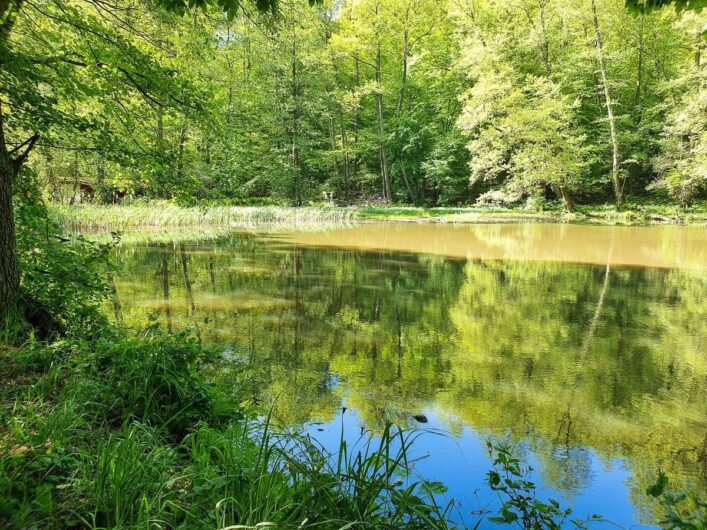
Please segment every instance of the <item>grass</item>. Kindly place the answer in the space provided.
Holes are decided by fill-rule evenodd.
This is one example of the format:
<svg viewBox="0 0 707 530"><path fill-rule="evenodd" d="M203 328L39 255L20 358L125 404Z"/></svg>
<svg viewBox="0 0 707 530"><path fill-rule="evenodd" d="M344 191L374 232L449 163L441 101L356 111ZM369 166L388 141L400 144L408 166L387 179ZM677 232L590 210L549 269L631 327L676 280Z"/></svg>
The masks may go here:
<svg viewBox="0 0 707 530"><path fill-rule="evenodd" d="M298 208L274 206L222 206L184 207L165 201L157 201L150 203L141 203L105 206L88 204L72 206L55 204L49 206L50 217L66 229L75 230L96 229L123 230L152 227L183 227L206 226L244 227L267 225L281 225L298 226L314 224L344 224L354 220L355 212L350 209L330 207L310 207Z"/></svg>
<svg viewBox="0 0 707 530"><path fill-rule="evenodd" d="M364 437L352 448L342 440L338 451L331 455L309 437L276 430L267 418L257 418L240 409L238 390L209 382L203 372L215 363L227 362L184 335L171 337L152 331L140 339L112 333L98 340L62 340L49 345L31 344L3 359L2 387L7 391L0 392L0 525L15 528L250 528L304 529L308 528L429 529L453 527L451 505L437 503L438 488L414 475L408 449L418 433L403 432L390 426L375 439Z"/></svg>
<svg viewBox="0 0 707 530"><path fill-rule="evenodd" d="M571 213L563 212L560 207L551 207L541 210L527 210L523 208L480 208L476 207L444 208L395 207L370 208L357 210L357 218L364 221L427 222L450 223L508 222L566 222L627 225L661 223L686 224L707 224L707 202L701 202L688 209L684 209L676 205L664 204L643 204L629 202L624 209L619 210L613 205L580 205Z"/></svg>
<svg viewBox="0 0 707 530"><path fill-rule="evenodd" d="M425 222L448 223L509 222L567 222L628 225L657 223L702 224L707 223L707 202L700 202L686 209L670 204L629 202L622 211L611 205L578 206L575 211L569 214L552 205L542 210L529 210L521 208L483 208L471 207L449 208L429 208L400 206L378 207L354 207L314 206L299 208L280 206L226 206L212 205L185 207L165 201L106 206L89 204L71 206L56 204L48 206L51 218L66 229L74 231L99 230L163 229L178 227L185 229L199 227L243 228L264 226L274 228L324 228L358 222Z"/></svg>

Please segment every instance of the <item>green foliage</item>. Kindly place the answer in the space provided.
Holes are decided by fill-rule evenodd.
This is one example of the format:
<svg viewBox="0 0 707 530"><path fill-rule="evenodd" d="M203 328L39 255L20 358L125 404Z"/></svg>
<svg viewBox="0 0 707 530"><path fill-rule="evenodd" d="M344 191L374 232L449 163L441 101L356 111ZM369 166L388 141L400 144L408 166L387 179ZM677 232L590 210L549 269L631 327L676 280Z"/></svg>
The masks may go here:
<svg viewBox="0 0 707 530"><path fill-rule="evenodd" d="M450 512L435 501L440 487L413 477L407 453L416 435L388 427L378 441L365 437L352 448L342 442L335 457L310 439L295 433L275 431L269 422L239 420L228 391L206 381L202 363L214 359L187 336L168 337L152 331L143 339L106 336L94 341L66 341L27 349L14 361L20 374L37 373L36 383L17 394L14 403L1 403L0 416L4 434L0 440L0 521L12 527L43 525L64 528L151 528L156 525L201 529L270 523L279 528L408 528L412 529L447 528ZM231 407L217 406L216 400L230 401Z"/></svg>
<svg viewBox="0 0 707 530"><path fill-rule="evenodd" d="M201 368L214 359L211 353L202 349L196 341L186 335L162 336L152 331L144 338L137 339L126 338L116 342L112 339L99 339L81 348L88 349L88 354L79 356L72 360L68 368L74 374L66 384L64 390L71 398L79 402L91 403L91 408L85 412L95 417L96 422L116 426L135 421L155 426L178 438L182 436L199 421L207 419L214 420L216 398L213 387L199 375Z"/></svg>
<svg viewBox="0 0 707 530"><path fill-rule="evenodd" d="M662 471L658 476L655 483L647 488L646 494L659 500L664 510L664 514L660 521L660 527L666 530L699 530L707 527L707 501L697 494L689 494L672 492L668 489L669 483L668 477Z"/></svg>
<svg viewBox="0 0 707 530"><path fill-rule="evenodd" d="M25 315L40 333L79 333L85 336L102 328L106 322L99 309L100 304L113 292L105 276L112 270L110 252L118 241L116 237L105 243L96 243L81 236L65 237L60 227L51 220L45 206L38 198L31 184L25 184L25 189L16 199L17 248Z"/></svg>
<svg viewBox="0 0 707 530"><path fill-rule="evenodd" d="M523 466L518 458L514 457L512 452L508 447L496 446L489 442L488 447L493 457L493 464L496 469L488 472L487 477L487 483L491 489L499 494L503 503L498 515L491 517L491 521L499 524L512 525L517 525L521 528L529 530L559 530L565 527L565 522L573 511L568 508L562 508L556 500L551 499L547 502L538 499L535 484L526 478L533 468ZM574 528L586 528L588 522L573 519L572 524ZM601 516L594 516L592 520L600 520Z"/></svg>
<svg viewBox="0 0 707 530"><path fill-rule="evenodd" d="M655 158L654 163L661 177L651 184L651 188L664 188L684 207L689 206L695 197L707 190L707 69L703 69L695 73L691 73L678 81L682 94L682 98L678 106L669 111L663 134L660 153Z"/></svg>
<svg viewBox="0 0 707 530"><path fill-rule="evenodd" d="M200 8L204 9L210 6L216 6L221 9L231 18L237 16L241 10L245 7L243 2L239 0L159 0L159 4L168 9L183 14L194 8ZM259 10L276 12L279 3L278 0L251 0ZM320 0L309 0L312 5Z"/></svg>
<svg viewBox="0 0 707 530"><path fill-rule="evenodd" d="M183 204L262 197L297 205L324 199L343 204L375 200L383 195L384 174L389 175L391 200L422 205L506 204L544 195L570 209L577 203L600 203L611 197L611 149L603 89L598 75L591 12L586 2L524 1L501 5L465 0L449 6L430 1L352 2L336 3L217 0L166 0L155 3L116 4L115 17L107 17L98 2L50 3L40 11L34 4L24 4L2 49L2 93L8 94L5 127L10 146L18 146L41 130L40 141L27 162L39 173L48 195L58 201L75 201L79 182L92 184L94 201L109 202L118 194L175 199ZM620 150L620 178L625 191L641 198L661 188L682 205L704 196L703 157L685 137L698 138L703 129L698 99L704 91L694 80L704 68L693 58L704 51L697 3L676 1L679 11L652 9L663 2L634 3L636 10L608 0L596 0ZM32 27L37 20L42 37Z"/></svg>
<svg viewBox="0 0 707 530"><path fill-rule="evenodd" d="M346 204L380 199L385 173L389 176L392 201L425 205L506 204L540 196L561 202L567 210L579 203L600 203L611 197L611 144L590 9L588 3L526 0L503 5L465 0L448 6L433 1L345 2L202 0L129 4L120 0L108 17L100 2L22 3L22 9L9 15L0 49L6 133L11 150L39 134L39 142L27 161L40 176L48 196L67 203L77 199L79 182L91 184L93 201L110 202L123 194L174 199L186 205L209 199L242 200L260 196L295 205L324 199ZM596 0L620 150L619 173L623 191L640 199L660 188L682 205L704 196L701 102L703 64L694 58L704 53L698 2L673 2L680 10L654 9L667 2L628 2L629 10L620 3Z"/></svg>
<svg viewBox="0 0 707 530"><path fill-rule="evenodd" d="M707 6L707 1L703 0L626 0L626 6L630 9L638 12L645 11L649 11L655 9L660 9L667 6L674 6L676 10L701 10Z"/></svg>
<svg viewBox="0 0 707 530"><path fill-rule="evenodd" d="M329 455L313 440L288 433L278 434L267 424L261 426L251 425L250 437L258 443L252 447L242 430L232 428L226 432L202 429L190 436L191 452L198 474L194 476L193 491L211 500L216 506L216 515L220 528L235 524L252 525L267 521L279 528L307 528L311 527L344 528L348 526L364 528L447 528L448 510L437 505L430 484L424 481L405 479L410 470L406 458L413 435L387 427L378 442L365 437L355 447L349 448L342 439L335 456Z"/></svg>

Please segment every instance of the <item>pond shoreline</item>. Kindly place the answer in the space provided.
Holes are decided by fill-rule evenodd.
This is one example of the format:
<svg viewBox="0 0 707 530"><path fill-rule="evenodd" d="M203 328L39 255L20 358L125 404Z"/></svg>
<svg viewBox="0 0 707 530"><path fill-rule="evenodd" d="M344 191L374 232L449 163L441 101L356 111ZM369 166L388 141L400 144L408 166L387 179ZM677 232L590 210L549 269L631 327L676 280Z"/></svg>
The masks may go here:
<svg viewBox="0 0 707 530"><path fill-rule="evenodd" d="M570 214L555 210L535 212L517 209L382 207L383 208L315 206L302 207L262 206L247 207L239 206L200 206L184 207L164 200L145 203L124 205L76 205L48 204L49 216L62 227L71 230L127 230L135 228L168 227L291 225L299 227L315 225L388 222L396 223L470 224L479 223L548 223L634 226L674 224L683 225L707 225L707 209L701 206L686 211L672 206L652 206L618 211L612 207L582 207Z"/></svg>

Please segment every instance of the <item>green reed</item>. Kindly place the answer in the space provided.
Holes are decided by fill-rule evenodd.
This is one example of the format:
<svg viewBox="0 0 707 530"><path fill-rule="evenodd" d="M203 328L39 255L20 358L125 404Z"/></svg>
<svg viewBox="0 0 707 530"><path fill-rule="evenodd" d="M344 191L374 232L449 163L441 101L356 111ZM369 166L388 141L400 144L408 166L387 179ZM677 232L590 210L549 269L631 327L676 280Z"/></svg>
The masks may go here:
<svg viewBox="0 0 707 530"><path fill-rule="evenodd" d="M309 224L342 224L352 222L356 219L356 213L353 209L330 207L308 207L298 208L278 206L220 206L186 207L165 201L155 201L148 203L137 203L122 205L99 205L89 204L73 205L53 204L49 206L50 217L65 229L74 230L96 229L107 230L122 230L140 228L212 226L241 227L268 225L284 225L299 226Z"/></svg>

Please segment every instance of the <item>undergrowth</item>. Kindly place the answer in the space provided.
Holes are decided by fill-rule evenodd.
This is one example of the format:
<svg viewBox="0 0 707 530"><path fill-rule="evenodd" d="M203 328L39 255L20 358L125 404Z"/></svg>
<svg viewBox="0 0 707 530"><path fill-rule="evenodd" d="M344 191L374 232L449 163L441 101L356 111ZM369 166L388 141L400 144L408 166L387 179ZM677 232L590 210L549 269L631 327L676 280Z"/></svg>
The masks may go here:
<svg viewBox="0 0 707 530"><path fill-rule="evenodd" d="M337 455L331 455L309 437L276 431L266 418L251 417L234 405L240 397L208 382L202 373L207 366L224 361L187 336L170 337L153 330L140 339L116 335L96 340L59 340L50 345L32 344L13 355L3 385L15 374L31 378L12 393L4 393L0 417L0 521L10 528L221 528L269 523L277 528L449 528L452 507L437 504L434 488L422 479L415 479L406 455L415 435L389 427L375 440L367 439L354 449L342 442Z"/></svg>

